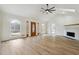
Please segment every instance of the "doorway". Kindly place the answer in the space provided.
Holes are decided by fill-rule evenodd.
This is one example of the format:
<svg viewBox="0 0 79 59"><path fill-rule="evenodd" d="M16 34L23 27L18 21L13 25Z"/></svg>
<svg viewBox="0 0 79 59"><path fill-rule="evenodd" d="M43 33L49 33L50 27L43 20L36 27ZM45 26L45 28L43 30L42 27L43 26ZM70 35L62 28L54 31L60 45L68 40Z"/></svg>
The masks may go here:
<svg viewBox="0 0 79 59"><path fill-rule="evenodd" d="M31 22L31 36L36 36L36 22Z"/></svg>

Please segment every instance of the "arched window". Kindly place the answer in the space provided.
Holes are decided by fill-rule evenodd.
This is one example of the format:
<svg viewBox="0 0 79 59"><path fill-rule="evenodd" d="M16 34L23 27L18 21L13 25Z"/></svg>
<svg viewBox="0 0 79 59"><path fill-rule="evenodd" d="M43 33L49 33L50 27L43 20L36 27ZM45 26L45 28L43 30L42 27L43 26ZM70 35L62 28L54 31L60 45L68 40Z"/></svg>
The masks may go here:
<svg viewBox="0 0 79 59"><path fill-rule="evenodd" d="M19 33L20 31L20 21L18 20L14 20L12 21L11 22L11 33Z"/></svg>

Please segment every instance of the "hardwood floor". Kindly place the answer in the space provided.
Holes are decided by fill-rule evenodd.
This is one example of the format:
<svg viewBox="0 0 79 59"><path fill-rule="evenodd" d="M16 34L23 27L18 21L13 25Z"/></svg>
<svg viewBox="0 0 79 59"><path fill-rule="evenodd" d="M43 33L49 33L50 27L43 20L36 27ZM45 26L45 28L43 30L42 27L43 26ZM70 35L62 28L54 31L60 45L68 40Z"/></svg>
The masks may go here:
<svg viewBox="0 0 79 59"><path fill-rule="evenodd" d="M0 45L1 50L0 48L0 54L3 55L79 55L79 41L77 40L72 40L64 37L58 36L54 37L48 36L39 36L35 37L30 37L23 39L18 39L5 42L1 42L3 43Z"/></svg>

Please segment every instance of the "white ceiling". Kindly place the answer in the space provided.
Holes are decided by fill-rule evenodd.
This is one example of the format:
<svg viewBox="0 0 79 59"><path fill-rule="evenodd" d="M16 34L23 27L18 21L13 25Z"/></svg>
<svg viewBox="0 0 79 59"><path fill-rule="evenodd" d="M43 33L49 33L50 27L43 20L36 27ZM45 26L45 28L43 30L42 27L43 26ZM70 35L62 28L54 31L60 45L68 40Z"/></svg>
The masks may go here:
<svg viewBox="0 0 79 59"><path fill-rule="evenodd" d="M40 14L39 13L39 11L42 5L44 7L46 6L43 4L2 4L1 6L0 4L0 9L6 12L18 15L23 16L28 16L32 15L32 16ZM79 4L54 4L56 5L50 4L50 8L51 6L55 6L58 10L58 8L67 9L76 9L77 13L79 10Z"/></svg>
<svg viewBox="0 0 79 59"><path fill-rule="evenodd" d="M38 4L39 5L31 4L27 5L29 4L6 4L8 5L4 4L2 5L0 5L0 9L5 12L6 12L17 15L22 16L33 16L38 14L38 12L40 5Z"/></svg>

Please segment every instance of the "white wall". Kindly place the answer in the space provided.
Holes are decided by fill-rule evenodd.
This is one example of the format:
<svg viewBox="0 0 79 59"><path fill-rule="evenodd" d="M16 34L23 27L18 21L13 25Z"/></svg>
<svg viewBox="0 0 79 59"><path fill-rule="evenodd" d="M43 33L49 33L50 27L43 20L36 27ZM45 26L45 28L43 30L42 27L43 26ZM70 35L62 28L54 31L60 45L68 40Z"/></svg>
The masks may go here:
<svg viewBox="0 0 79 59"><path fill-rule="evenodd" d="M2 12L0 10L0 42L2 38L2 20L3 22L2 17Z"/></svg>
<svg viewBox="0 0 79 59"><path fill-rule="evenodd" d="M53 30L50 28L52 25L53 24L55 24L55 29L54 27L55 31L54 35L59 35L63 36L64 34L64 26L59 23L57 23L52 21L47 23L49 24L47 25L51 25L49 26L48 27L48 33L51 34L53 33L49 32ZM56 20L56 19L55 18L55 20Z"/></svg>
<svg viewBox="0 0 79 59"><path fill-rule="evenodd" d="M22 17L22 16L13 15L13 14L5 13L5 12L3 12L3 19L2 20L4 21L2 23L3 24L3 28L2 28L2 41L4 41L4 40L8 40L8 39L16 38L11 35L11 31L10 31L10 23L12 20L19 20L21 22L21 30L20 30L20 34L19 35L16 35L17 38L19 36L19 37L26 37L26 34L27 34L27 29L29 30L29 36L31 36L31 27L30 27L31 26L30 24L31 24L31 20L32 22L36 22L36 26L37 26L38 20L36 20L36 18L33 17ZM27 21L29 22L28 28L27 28L27 24L26 23ZM39 32L36 29L37 33L36 34ZM40 26L40 23L39 23ZM29 28L29 29L28 29Z"/></svg>
<svg viewBox="0 0 79 59"><path fill-rule="evenodd" d="M56 35L60 35L67 36L66 33L67 31L71 32L75 32L76 36L75 34L74 40L75 39L79 40L79 26L65 26L63 25L76 24L77 23L78 25L79 21L79 15L78 17L79 14L71 13L72 14L61 15L55 16L57 17L53 19L57 21L53 23L57 24L56 25ZM74 37L69 37L72 38Z"/></svg>
<svg viewBox="0 0 79 59"><path fill-rule="evenodd" d="M10 22L13 20L19 20L21 23L21 29L20 33L24 35L25 35L26 31L25 20L25 18L17 16L11 14L5 13L3 13L3 20L2 18L3 22L2 25L3 23L2 34L2 40L7 40L11 38L12 38L11 33L10 26Z"/></svg>
<svg viewBox="0 0 79 59"><path fill-rule="evenodd" d="M2 23L1 18L0 16L0 39L1 41L1 37L2 31L1 33L2 29L1 31L2 27L1 24L2 26L1 21Z"/></svg>
<svg viewBox="0 0 79 59"><path fill-rule="evenodd" d="M1 39L1 16L0 18L0 41Z"/></svg>
<svg viewBox="0 0 79 59"><path fill-rule="evenodd" d="M4 40L10 39L11 35L10 28L10 21L16 19L21 21L21 35L22 35L26 36L27 32L26 26L27 28L26 23L27 19L29 22L33 21L34 22L38 22L36 23L40 22L39 26L40 25L43 24L47 24L45 25L46 27L46 31L47 31L48 27L47 28L48 24L55 24L55 32L56 30L55 35L58 35L65 36L67 28L66 30L64 25L70 24L73 23L79 23L79 20L77 15L75 14L59 14L55 15L55 16L51 14L42 16L42 15L37 17L39 17L37 20L36 17L24 17L10 14L6 13L3 13L3 30L2 28L3 32L2 30L3 34L2 33L3 37L3 41ZM30 35L30 22L29 24L29 37ZM41 26L38 27L40 27L39 32L42 33L41 28ZM77 40L79 38L77 35ZM78 32L78 30L73 30L76 31ZM38 21L38 19L39 19L39 20ZM1 24L1 23L0 22L0 24ZM37 32L38 32L38 31L37 30ZM77 34L78 34L78 33L77 32ZM46 33L47 33L47 32L46 32Z"/></svg>
<svg viewBox="0 0 79 59"><path fill-rule="evenodd" d="M67 31L67 28L64 25L67 25L67 24L79 23L79 17L78 14L75 13L67 13L67 14L58 14L53 17L53 16L50 18L50 20L48 21L48 24L55 24L55 35L66 36L66 31ZM74 38L79 39L79 33L78 33L79 32L78 26L76 27L71 30L71 28L70 31L74 30L74 32L76 32L77 35L76 35L76 37ZM50 17L50 16L49 16ZM70 28L70 27L69 28Z"/></svg>
<svg viewBox="0 0 79 59"><path fill-rule="evenodd" d="M54 35L59 35L63 36L64 34L64 26L62 21L60 20L65 18L62 17L64 16L58 15L54 15L50 14L47 16L46 14L47 18L45 18L49 20L45 23L47 23L47 27L48 31L47 29L48 32L46 32L50 35L52 35L50 31L52 31L51 28L52 24L55 24L55 31ZM44 15L44 17L45 17L45 16ZM43 17L43 19L44 19L44 18Z"/></svg>

